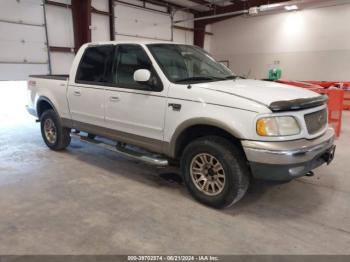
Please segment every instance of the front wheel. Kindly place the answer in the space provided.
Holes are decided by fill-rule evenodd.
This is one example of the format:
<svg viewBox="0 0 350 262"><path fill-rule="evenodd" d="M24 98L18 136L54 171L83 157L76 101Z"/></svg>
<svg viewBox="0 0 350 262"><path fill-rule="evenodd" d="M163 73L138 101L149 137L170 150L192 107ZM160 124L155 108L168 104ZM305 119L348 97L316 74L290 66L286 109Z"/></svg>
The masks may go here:
<svg viewBox="0 0 350 262"><path fill-rule="evenodd" d="M197 139L188 145L185 149L182 156L181 165L182 172L187 187L192 196L200 202L209 206L217 208L222 208L230 206L237 202L243 197L247 190L249 185L249 172L243 156L241 150L229 141L223 138L210 136Z"/></svg>
<svg viewBox="0 0 350 262"><path fill-rule="evenodd" d="M41 133L44 141L49 148L56 151L62 150L66 148L70 143L71 139L70 134L70 129L66 128L62 126L60 118L54 110L46 110L42 115L40 119L41 125Z"/></svg>

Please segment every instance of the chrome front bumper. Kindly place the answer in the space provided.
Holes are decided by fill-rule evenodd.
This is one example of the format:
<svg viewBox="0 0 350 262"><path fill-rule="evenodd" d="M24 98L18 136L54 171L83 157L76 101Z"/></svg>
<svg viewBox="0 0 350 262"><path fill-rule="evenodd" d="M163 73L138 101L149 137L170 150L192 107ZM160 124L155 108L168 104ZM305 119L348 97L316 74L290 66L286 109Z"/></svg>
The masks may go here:
<svg viewBox="0 0 350 262"><path fill-rule="evenodd" d="M311 140L303 139L291 141L277 142L270 142L252 141L246 140L242 141L242 145L249 163L254 177L272 180L289 180L293 178L305 175L306 173L328 161L324 155L333 147L335 136L334 130L330 128L321 136Z"/></svg>

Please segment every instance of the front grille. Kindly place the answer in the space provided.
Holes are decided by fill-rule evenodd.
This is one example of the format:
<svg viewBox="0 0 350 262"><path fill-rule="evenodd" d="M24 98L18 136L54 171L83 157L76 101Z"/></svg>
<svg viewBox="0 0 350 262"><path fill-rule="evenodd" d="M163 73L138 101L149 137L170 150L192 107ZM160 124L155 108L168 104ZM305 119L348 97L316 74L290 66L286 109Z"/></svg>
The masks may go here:
<svg viewBox="0 0 350 262"><path fill-rule="evenodd" d="M322 130L326 126L327 122L327 111L328 110L324 109L320 111L319 111L304 115L304 117L307 129L309 134L315 134Z"/></svg>

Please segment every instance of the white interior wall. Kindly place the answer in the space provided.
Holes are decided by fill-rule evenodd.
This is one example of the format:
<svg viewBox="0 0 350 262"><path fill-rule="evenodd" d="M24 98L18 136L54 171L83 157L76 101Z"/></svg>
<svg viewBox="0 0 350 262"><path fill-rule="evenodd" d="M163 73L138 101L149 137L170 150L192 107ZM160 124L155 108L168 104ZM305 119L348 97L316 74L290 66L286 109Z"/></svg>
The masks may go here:
<svg viewBox="0 0 350 262"><path fill-rule="evenodd" d="M205 34L204 43L204 47L203 47L207 52L211 52L212 41L213 35ZM212 25L207 25L205 29L206 31L207 32L212 33Z"/></svg>
<svg viewBox="0 0 350 262"><path fill-rule="evenodd" d="M70 53L66 52L50 52L51 66L52 74L69 74L70 68L75 56L75 53L73 52Z"/></svg>
<svg viewBox="0 0 350 262"><path fill-rule="evenodd" d="M139 38L144 38L167 41L171 41L171 20L169 14L164 13L160 12L132 6L116 2L114 11L115 15L115 23L116 41L126 36L135 38L136 41Z"/></svg>
<svg viewBox="0 0 350 262"><path fill-rule="evenodd" d="M50 46L69 47L74 49L74 36L73 29L72 12L70 8L61 7L50 5L46 5L46 16L48 32L48 38Z"/></svg>
<svg viewBox="0 0 350 262"><path fill-rule="evenodd" d="M108 12L109 10L108 0L92 0L91 2L91 6L97 9L98 10Z"/></svg>
<svg viewBox="0 0 350 262"><path fill-rule="evenodd" d="M0 48L4 51L0 53L0 73L6 77L0 79L26 79L29 74L48 74L48 57L47 46L71 48L72 53L50 51L50 57L52 74L68 74L72 62L74 58L74 39L72 13L70 7L63 7L46 4L46 16L48 39L46 37L44 23L44 14L42 6L42 0L28 0L22 1L0 0L0 19L16 22L31 23L36 26L0 22ZM151 39L171 41L171 20L169 14L142 9L142 1L136 0L125 0L141 6L138 8L116 4L116 31L126 35L117 35L116 40L147 40ZM109 29L109 18L105 15L93 13L91 19L92 41L106 41L110 40ZM173 29L173 42L193 44L193 32L189 30ZM92 0L92 6L98 10L109 12L108 0ZM174 20L194 18L192 14L182 11L177 11ZM146 3L146 7L165 12L168 8ZM176 25L193 29L193 21L187 21ZM52 0L60 3L71 4L71 0Z"/></svg>
<svg viewBox="0 0 350 262"><path fill-rule="evenodd" d="M231 69L239 74L255 78L266 78L268 69L275 64L279 64L282 71L282 78L294 80L350 80L350 4L323 8L302 10L295 12L286 12L277 14L254 17L238 17L213 24L212 28L213 32L210 51L219 60L229 60Z"/></svg>
<svg viewBox="0 0 350 262"><path fill-rule="evenodd" d="M27 79L28 75L33 74L43 74L48 73L48 60L47 43L45 31L44 10L43 12L42 1L38 0L17 1L9 0L0 0L0 80L22 80Z"/></svg>
<svg viewBox="0 0 350 262"><path fill-rule="evenodd" d="M65 4L69 4L70 5L71 4L71 0L52 0L52 1Z"/></svg>
<svg viewBox="0 0 350 262"><path fill-rule="evenodd" d="M91 39L93 42L108 41L110 40L109 21L109 17L105 15L92 13L91 18Z"/></svg>
<svg viewBox="0 0 350 262"><path fill-rule="evenodd" d="M74 49L74 37L72 16L72 12L70 8L54 6L50 5L46 5L46 15L48 34L48 38L49 46L64 47ZM72 63L74 58L74 53L58 52L52 52L51 50L50 55L52 74L68 74ZM60 2L70 4L70 0L55 0L56 2Z"/></svg>
<svg viewBox="0 0 350 262"><path fill-rule="evenodd" d="M166 14L167 8L162 6L146 3L146 7L160 11L160 12L144 9L142 1L136 0L125 0L125 2L140 6L141 7L136 7L116 2L115 7L115 20L116 40L154 40L170 42L172 38L171 25L171 18L169 14ZM179 43L193 44L193 31L173 28L173 41ZM177 11L174 16L174 20L190 19L193 18L193 14L182 11ZM193 21L186 21L186 22L176 24L179 26L193 29Z"/></svg>
<svg viewBox="0 0 350 262"><path fill-rule="evenodd" d="M173 32L174 36L173 41L177 43L192 44L193 44L194 34L194 32L185 30L179 29L174 28ZM174 16L174 21L180 20L193 19L194 17L194 15L190 13L182 11L177 11ZM188 21L175 24L178 26L184 27L192 29L194 28L194 24L193 20L192 21Z"/></svg>
<svg viewBox="0 0 350 262"><path fill-rule="evenodd" d="M91 40L94 42L105 41L109 41L110 39L109 22L109 17L105 15L101 14L92 13L91 18ZM108 0L92 0L91 5L96 9L100 11L108 12L109 11Z"/></svg>

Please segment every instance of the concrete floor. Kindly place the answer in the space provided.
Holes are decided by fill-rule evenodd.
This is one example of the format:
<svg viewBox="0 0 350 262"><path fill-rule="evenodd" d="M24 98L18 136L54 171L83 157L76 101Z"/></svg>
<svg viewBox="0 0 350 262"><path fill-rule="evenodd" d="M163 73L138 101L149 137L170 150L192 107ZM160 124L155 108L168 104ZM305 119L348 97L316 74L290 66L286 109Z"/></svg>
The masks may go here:
<svg viewBox="0 0 350 262"><path fill-rule="evenodd" d="M183 185L165 178L171 177L176 170L160 169L130 160L107 151L74 141L66 152L59 153L51 151L42 142L38 124L24 110L25 97L23 84L0 82L0 192L0 254L194 254L350 254L350 112L345 112L343 132L337 143L337 155L331 166L324 166L316 170L316 175L311 178L302 178L286 184L274 185L263 183L254 183L246 196L241 202L227 210L213 210L194 201L187 192Z"/></svg>

